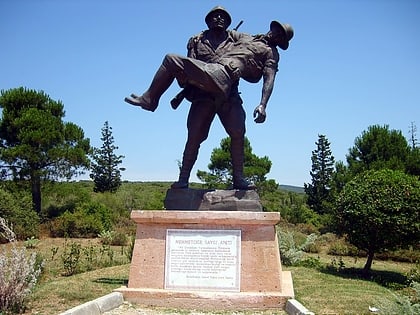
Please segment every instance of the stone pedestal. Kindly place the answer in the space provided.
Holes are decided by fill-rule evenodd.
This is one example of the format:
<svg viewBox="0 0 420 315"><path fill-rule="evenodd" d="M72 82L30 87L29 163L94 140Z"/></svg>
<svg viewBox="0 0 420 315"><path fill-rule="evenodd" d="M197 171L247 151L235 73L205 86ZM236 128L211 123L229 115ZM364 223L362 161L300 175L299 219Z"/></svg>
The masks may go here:
<svg viewBox="0 0 420 315"><path fill-rule="evenodd" d="M128 285L117 290L123 293L125 300L138 304L173 308L207 310L276 309L283 309L288 299L294 297L291 273L287 271L282 271L275 226L280 220L280 213L275 213L240 211L176 211L133 211L131 217L137 224L137 229ZM240 250L241 254L240 265L240 292L228 292L220 290L174 290L165 289L165 273L166 237L168 229L199 230L241 230Z"/></svg>
<svg viewBox="0 0 420 315"><path fill-rule="evenodd" d="M219 190L197 189L169 189L164 200L164 205L166 210L185 210L230 211L262 211L262 206L257 192L253 190Z"/></svg>

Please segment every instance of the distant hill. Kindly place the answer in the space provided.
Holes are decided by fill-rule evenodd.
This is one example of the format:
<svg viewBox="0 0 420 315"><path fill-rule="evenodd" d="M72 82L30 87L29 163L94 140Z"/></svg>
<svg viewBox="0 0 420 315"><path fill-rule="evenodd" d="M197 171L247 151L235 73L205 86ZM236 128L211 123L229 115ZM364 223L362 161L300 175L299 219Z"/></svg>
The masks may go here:
<svg viewBox="0 0 420 315"><path fill-rule="evenodd" d="M161 181L144 181L146 182L140 181L125 181L123 182L130 183L139 183L147 185L150 184L155 186L158 185L169 188L170 186L173 182ZM279 185L280 190L287 191L289 191L297 193L305 193L303 187L288 185ZM203 184L201 183L190 182L190 187L193 188L203 188ZM86 182L92 182L88 180L87 180ZM83 180L80 182L84 182Z"/></svg>
<svg viewBox="0 0 420 315"><path fill-rule="evenodd" d="M305 193L304 190L304 188L302 187L287 185L279 185L280 189L282 190L289 191L297 193Z"/></svg>

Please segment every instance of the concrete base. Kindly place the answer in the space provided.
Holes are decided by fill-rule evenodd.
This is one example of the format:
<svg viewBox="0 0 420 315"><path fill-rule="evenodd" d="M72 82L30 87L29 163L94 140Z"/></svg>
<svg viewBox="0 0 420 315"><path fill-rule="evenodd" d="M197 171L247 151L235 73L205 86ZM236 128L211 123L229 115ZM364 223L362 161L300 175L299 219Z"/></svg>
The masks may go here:
<svg viewBox="0 0 420 315"><path fill-rule="evenodd" d="M120 306L123 302L123 294L118 292L114 292L99 298L92 301L87 302L81 305L77 306L62 313L59 315L87 315L85 314L94 315L100 315L104 313Z"/></svg>
<svg viewBox="0 0 420 315"><path fill-rule="evenodd" d="M128 286L116 290L122 293L127 301L143 305L205 310L278 309L284 309L288 299L294 297L294 293L291 273L282 271L275 226L280 220L280 213L253 212L243 211L133 211L130 216L137 224L137 231L129 277ZM169 290L164 288L165 278L165 271L166 233L167 229L241 230L241 281L240 292L206 291L187 291Z"/></svg>

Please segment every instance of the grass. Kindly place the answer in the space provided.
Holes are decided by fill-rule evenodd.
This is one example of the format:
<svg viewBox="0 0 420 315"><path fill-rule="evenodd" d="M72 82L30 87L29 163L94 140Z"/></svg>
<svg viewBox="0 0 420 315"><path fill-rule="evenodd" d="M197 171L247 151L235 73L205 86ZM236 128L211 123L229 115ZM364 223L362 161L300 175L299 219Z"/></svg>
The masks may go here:
<svg viewBox="0 0 420 315"><path fill-rule="evenodd" d="M300 267L291 267L295 290L296 299L298 300L309 309L317 314L370 314L369 310L369 306L380 307L383 300L394 300L394 296L392 295L391 291L374 282L370 282L365 280L344 278L312 269Z"/></svg>
<svg viewBox="0 0 420 315"><path fill-rule="evenodd" d="M112 292L113 290L126 284L128 279L129 260L125 252L128 250L128 246L123 247L119 246L105 246L101 244L99 239L75 239L47 238L37 243L36 247L28 250L32 251L36 251L44 261L43 273L40 280L30 298L27 309L26 314L40 314L44 315L57 314L68 309ZM66 272L62 256L66 254L66 248L69 249L73 243L81 244L81 250L77 272L81 272L70 276L63 276ZM20 242L19 246L23 246L25 242ZM1 246L10 246L7 244Z"/></svg>
<svg viewBox="0 0 420 315"><path fill-rule="evenodd" d="M129 264L110 267L75 275L68 277L58 277L45 282L41 282L33 294L27 310L26 314L34 314L34 313L46 315L53 314L57 314L71 308L86 302L92 300L110 293L115 289L125 285L128 279Z"/></svg>
<svg viewBox="0 0 420 315"><path fill-rule="evenodd" d="M398 297L395 288L400 289L405 278L404 274L414 267L414 264L385 261L374 261L372 278L368 280L358 277L358 272L363 267L364 259L357 259L346 257L340 258L341 264L341 271L336 271L338 257L321 254L306 254L323 266L329 265L331 268L284 267L283 269L292 271L296 299L309 309L317 314L370 314L369 306L380 308L395 305ZM65 240L48 238L40 241L33 249L42 255L46 262L44 272L41 280L32 294L25 314L39 314L44 315L57 314L78 305L110 293L128 282L129 264L127 259L122 265L106 267L69 276L62 276L63 267L59 257L64 251ZM71 242L76 241L81 243L85 248L101 246L97 239L91 240L82 239L66 241ZM113 247L115 255L114 259L120 262L124 262L124 251L119 247ZM285 314L285 312L268 312L235 312L235 314ZM59 248L53 259L52 248ZM190 313L179 309L179 314L188 314ZM215 314L233 314L219 312ZM168 311L161 309L162 314Z"/></svg>
<svg viewBox="0 0 420 315"><path fill-rule="evenodd" d="M368 307L374 307L382 310L381 314L387 314L387 310L398 308L398 298L406 285L406 273L415 266L414 264L389 261L374 261L370 278L366 279L360 276L365 262L364 258L338 257L327 255L308 254L305 256L314 258L320 262L323 268L288 267L292 272L296 298L309 309L317 314L372 314Z"/></svg>

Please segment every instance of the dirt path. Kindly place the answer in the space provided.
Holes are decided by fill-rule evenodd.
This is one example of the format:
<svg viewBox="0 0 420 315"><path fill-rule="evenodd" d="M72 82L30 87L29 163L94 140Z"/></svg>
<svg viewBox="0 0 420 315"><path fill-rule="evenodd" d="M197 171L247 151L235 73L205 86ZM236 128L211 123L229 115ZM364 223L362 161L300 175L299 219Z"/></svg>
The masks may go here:
<svg viewBox="0 0 420 315"><path fill-rule="evenodd" d="M223 315L249 315L253 314L268 315L288 315L285 311L280 310L278 311L274 310L257 312L259 311L245 311L243 312L239 311L227 312L229 311L205 312L195 311L179 310L181 311L159 308L143 308L132 304L128 302L124 302L120 307L104 313L104 315L163 315L161 314L170 315Z"/></svg>

